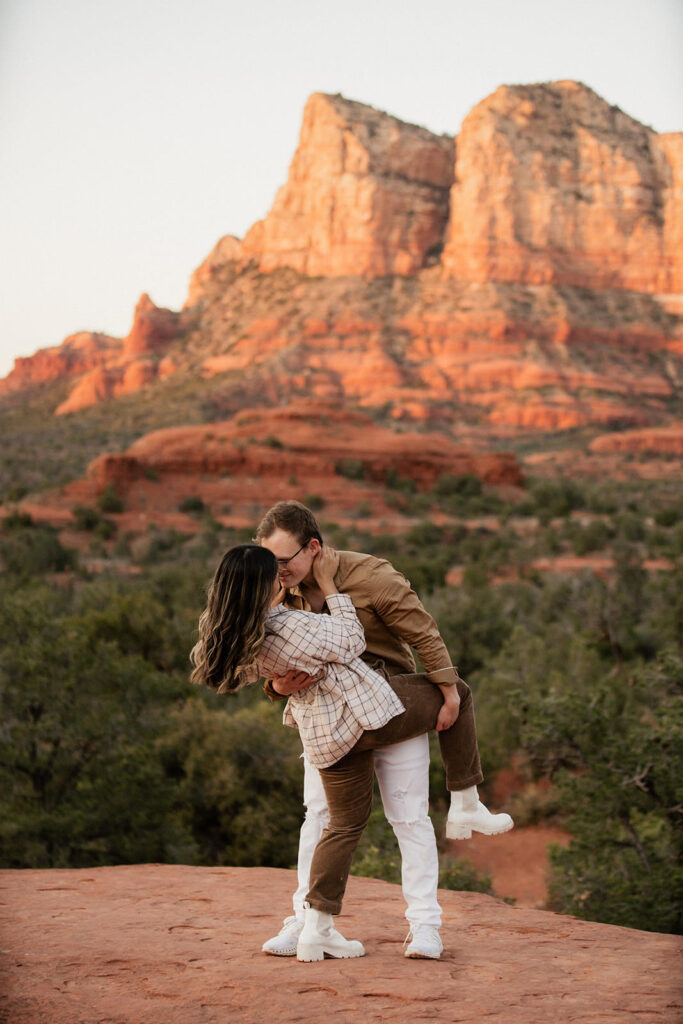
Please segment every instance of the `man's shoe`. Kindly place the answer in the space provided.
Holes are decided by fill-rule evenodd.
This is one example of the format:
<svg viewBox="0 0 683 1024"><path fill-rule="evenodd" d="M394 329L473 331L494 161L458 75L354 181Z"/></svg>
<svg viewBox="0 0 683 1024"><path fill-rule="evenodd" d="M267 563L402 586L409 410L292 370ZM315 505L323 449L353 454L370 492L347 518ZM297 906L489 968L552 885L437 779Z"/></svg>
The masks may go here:
<svg viewBox="0 0 683 1024"><path fill-rule="evenodd" d="M414 958L438 959L443 950L443 946L438 929L432 926L416 924L412 925L404 944L411 940L404 953L405 957Z"/></svg>
<svg viewBox="0 0 683 1024"><path fill-rule="evenodd" d="M308 904L304 904L305 910L305 923L298 942L296 951L298 960L304 962L322 961L326 956L337 958L353 958L365 955L364 947L359 941L347 940L333 928L333 919L331 915L313 909Z"/></svg>
<svg viewBox="0 0 683 1024"><path fill-rule="evenodd" d="M262 951L268 954L278 956L292 956L296 955L297 949L297 942L304 926L304 921L294 916L290 916L285 919L282 928L278 934L264 943L262 947Z"/></svg>
<svg viewBox="0 0 683 1024"><path fill-rule="evenodd" d="M467 807L458 809L450 807L446 825L446 838L451 839L470 839L473 831L488 835L497 835L508 831L514 827L514 821L508 813L501 813L493 814L478 800L476 806L472 808Z"/></svg>

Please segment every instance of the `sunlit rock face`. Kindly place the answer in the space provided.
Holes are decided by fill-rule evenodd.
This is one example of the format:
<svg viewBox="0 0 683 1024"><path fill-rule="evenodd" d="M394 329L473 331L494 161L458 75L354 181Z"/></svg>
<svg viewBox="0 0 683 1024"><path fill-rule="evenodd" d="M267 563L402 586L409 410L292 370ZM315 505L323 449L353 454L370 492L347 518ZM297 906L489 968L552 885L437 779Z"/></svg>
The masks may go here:
<svg viewBox="0 0 683 1024"><path fill-rule="evenodd" d="M368 410L385 424L492 438L590 428L603 431L660 427L680 418L677 396L683 377L683 199L683 134L658 135L575 81L502 87L472 109L455 141L338 95L312 94L305 107L300 138L288 175L267 216L239 239L225 234L191 276L187 301L181 313L156 307L146 294L139 300L130 334L122 340L84 332L18 363L0 388L5 393L66 377L71 392L55 401L57 414L75 413L98 402L157 388L172 374L183 389L208 386L225 416L258 404L271 408L322 401Z"/></svg>
<svg viewBox="0 0 683 1024"><path fill-rule="evenodd" d="M336 96L315 93L306 104L298 148L291 163L288 180L279 191L267 217L253 226L243 241L243 255L255 257L264 272L287 265L310 276L412 274L441 248L448 211L448 191L453 181L453 139L404 122L371 107Z"/></svg>
<svg viewBox="0 0 683 1024"><path fill-rule="evenodd" d="M443 257L444 272L449 277L477 281L488 280L563 284L594 288L621 288L653 293L675 293L683 290L683 274L681 242L683 135L659 135L606 102L581 83L568 81L528 86L503 86L476 106L466 118L457 139L455 171Z"/></svg>
<svg viewBox="0 0 683 1024"><path fill-rule="evenodd" d="M58 346L42 349L31 356L15 358L13 370L0 383L0 394L6 394L23 389L34 384L40 384L59 379L79 376L105 363L120 347L120 339L96 332L82 331L69 336Z"/></svg>

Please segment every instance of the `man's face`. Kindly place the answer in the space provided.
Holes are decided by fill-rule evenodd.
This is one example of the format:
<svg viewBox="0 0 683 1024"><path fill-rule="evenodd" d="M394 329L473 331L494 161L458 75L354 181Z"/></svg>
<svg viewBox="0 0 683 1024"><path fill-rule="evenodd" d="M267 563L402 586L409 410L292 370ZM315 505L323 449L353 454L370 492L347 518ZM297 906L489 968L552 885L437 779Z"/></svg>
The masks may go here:
<svg viewBox="0 0 683 1024"><path fill-rule="evenodd" d="M262 546L271 551L278 560L278 567L279 577L284 587L291 588L301 583L310 573L314 557L320 549L320 544L315 538L302 547L296 537L287 531L278 528L268 537L261 541ZM283 560L288 560L286 564L282 564Z"/></svg>

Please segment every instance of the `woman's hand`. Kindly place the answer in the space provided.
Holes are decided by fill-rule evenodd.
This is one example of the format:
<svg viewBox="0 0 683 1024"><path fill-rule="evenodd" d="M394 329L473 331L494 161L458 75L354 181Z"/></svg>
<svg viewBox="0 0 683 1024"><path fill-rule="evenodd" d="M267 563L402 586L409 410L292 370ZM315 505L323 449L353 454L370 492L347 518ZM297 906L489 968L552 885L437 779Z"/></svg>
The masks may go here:
<svg viewBox="0 0 683 1024"><path fill-rule="evenodd" d="M338 593L334 580L334 574L338 566L337 553L335 549L327 545L323 545L314 558L312 564L313 575L319 588L325 596Z"/></svg>
<svg viewBox="0 0 683 1024"><path fill-rule="evenodd" d="M271 682L274 691L282 696L288 696L313 685L317 682L317 678L303 671L295 669L290 669L285 675L274 677Z"/></svg>
<svg viewBox="0 0 683 1024"><path fill-rule="evenodd" d="M444 703L439 712L435 728L437 732L443 731L448 729L454 724L458 717L460 706L460 698L455 685L447 687L441 687L444 697Z"/></svg>
<svg viewBox="0 0 683 1024"><path fill-rule="evenodd" d="M281 583L278 578L277 583L279 586L279 590L275 592L275 586L273 595L271 599L271 607L275 607L279 605L284 601L287 592L285 587Z"/></svg>

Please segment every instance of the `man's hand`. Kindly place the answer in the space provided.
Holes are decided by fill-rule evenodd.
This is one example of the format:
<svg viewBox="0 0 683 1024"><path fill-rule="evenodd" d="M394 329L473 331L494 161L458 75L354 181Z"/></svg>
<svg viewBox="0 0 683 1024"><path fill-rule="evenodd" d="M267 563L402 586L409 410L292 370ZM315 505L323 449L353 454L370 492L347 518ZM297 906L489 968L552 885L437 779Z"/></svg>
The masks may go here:
<svg viewBox="0 0 683 1024"><path fill-rule="evenodd" d="M442 686L441 688L444 695L444 703L439 712L435 729L438 732L443 731L451 727L458 718L460 706L460 698L458 694L456 686Z"/></svg>
<svg viewBox="0 0 683 1024"><path fill-rule="evenodd" d="M271 682L274 690L282 696L288 696L300 690L305 689L317 682L317 678L301 670L291 669L283 676L274 677Z"/></svg>

